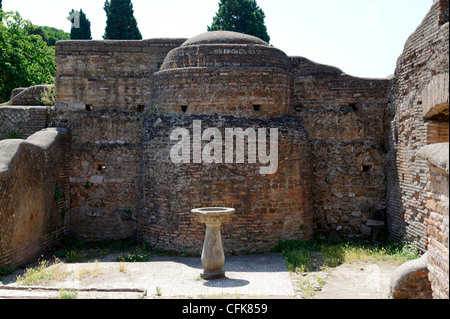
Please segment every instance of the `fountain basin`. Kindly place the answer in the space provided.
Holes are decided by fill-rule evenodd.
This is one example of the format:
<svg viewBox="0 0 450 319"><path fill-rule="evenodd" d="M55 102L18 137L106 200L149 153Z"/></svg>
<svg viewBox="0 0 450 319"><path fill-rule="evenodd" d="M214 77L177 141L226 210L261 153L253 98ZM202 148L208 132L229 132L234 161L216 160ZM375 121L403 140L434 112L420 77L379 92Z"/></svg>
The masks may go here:
<svg viewBox="0 0 450 319"><path fill-rule="evenodd" d="M207 207L203 208L197 208L190 211L194 214L196 221L206 224L206 229L201 258L201 259L204 270L200 277L206 280L221 278L225 276L225 273L222 269L225 259L221 236L220 225L224 222L228 221L235 210L236 209L223 207Z"/></svg>

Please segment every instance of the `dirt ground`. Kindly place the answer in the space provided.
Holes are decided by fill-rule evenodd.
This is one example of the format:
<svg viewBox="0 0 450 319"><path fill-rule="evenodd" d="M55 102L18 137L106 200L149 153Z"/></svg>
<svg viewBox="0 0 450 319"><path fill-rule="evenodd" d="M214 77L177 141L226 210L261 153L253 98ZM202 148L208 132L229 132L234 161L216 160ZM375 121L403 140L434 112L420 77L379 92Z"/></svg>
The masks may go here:
<svg viewBox="0 0 450 319"><path fill-rule="evenodd" d="M318 299L390 299L389 292L389 287L392 274L399 265L388 262L379 262L375 263L361 262L356 262L352 263L346 263L333 268L323 270L318 272L314 272L291 274L292 281L298 295L303 298Z"/></svg>

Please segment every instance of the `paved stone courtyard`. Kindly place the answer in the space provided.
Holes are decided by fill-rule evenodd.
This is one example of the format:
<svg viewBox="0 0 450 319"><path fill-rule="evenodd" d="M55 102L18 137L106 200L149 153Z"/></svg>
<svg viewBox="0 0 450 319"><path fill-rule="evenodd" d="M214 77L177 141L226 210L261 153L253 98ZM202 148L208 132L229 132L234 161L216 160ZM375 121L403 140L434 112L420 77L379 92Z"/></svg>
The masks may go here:
<svg viewBox="0 0 450 319"><path fill-rule="evenodd" d="M62 279L51 281L42 286L30 288L17 285L16 278L22 270L4 278L3 283L0 287L0 298L52 299L58 298L62 290L76 290L78 299L218 299L302 299L306 297L312 299L388 299L390 276L397 266L390 264L370 264L360 263L344 264L331 270L314 273L293 274L288 272L283 256L275 254L264 254L262 255L236 256L227 257L223 268L226 272L226 278L209 281L200 278L202 267L200 258L186 257L152 257L149 262L135 263L123 263L115 262L115 256L111 255L97 262L92 262L68 264L62 263L51 266L59 268L59 273L69 274ZM325 284L319 285L312 283L313 295L305 295L301 285L306 280L313 282L316 277L321 276Z"/></svg>

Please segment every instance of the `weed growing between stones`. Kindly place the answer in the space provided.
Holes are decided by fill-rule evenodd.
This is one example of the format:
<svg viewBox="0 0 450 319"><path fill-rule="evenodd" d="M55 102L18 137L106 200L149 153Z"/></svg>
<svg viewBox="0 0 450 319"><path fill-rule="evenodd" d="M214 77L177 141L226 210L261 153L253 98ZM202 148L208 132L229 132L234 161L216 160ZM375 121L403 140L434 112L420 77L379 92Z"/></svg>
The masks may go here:
<svg viewBox="0 0 450 319"><path fill-rule="evenodd" d="M97 242L85 242L69 236L63 239L62 243L51 252L52 256L63 259L68 263L72 263L81 262L89 259L102 258L113 252L119 253L117 261L132 262L147 261L150 255L150 247L147 243L139 244L133 240L109 240L109 239Z"/></svg>
<svg viewBox="0 0 450 319"><path fill-rule="evenodd" d="M76 299L78 295L78 292L75 290L61 290L60 292L59 299Z"/></svg>
<svg viewBox="0 0 450 319"><path fill-rule="evenodd" d="M275 252L280 252L284 257L289 271L294 272L318 271L322 267L335 267L345 262L368 261L372 262L381 261L388 261L400 264L418 258L419 254L417 250L407 243L390 242L378 243L372 243L359 240L340 241L333 239L322 240L322 239L307 241L280 241L274 249Z"/></svg>
<svg viewBox="0 0 450 319"><path fill-rule="evenodd" d="M48 260L44 260L40 261L38 266L36 267L27 268L22 276L17 276L17 281L22 285L29 286L38 285L47 282L51 280L58 280L65 277L69 275L66 271L64 267L57 267L60 262L57 258L51 266Z"/></svg>
<svg viewBox="0 0 450 319"><path fill-rule="evenodd" d="M130 252L122 253L117 257L117 261L122 262L144 262L148 260L150 256L149 248L147 244L143 244L136 247L131 251Z"/></svg>
<svg viewBox="0 0 450 319"><path fill-rule="evenodd" d="M13 131L8 132L5 136L4 134L3 139L21 139L21 136L17 133Z"/></svg>
<svg viewBox="0 0 450 319"><path fill-rule="evenodd" d="M1 280L6 276L11 274L18 268L10 265L5 265L7 266L0 266L0 283L1 285Z"/></svg>

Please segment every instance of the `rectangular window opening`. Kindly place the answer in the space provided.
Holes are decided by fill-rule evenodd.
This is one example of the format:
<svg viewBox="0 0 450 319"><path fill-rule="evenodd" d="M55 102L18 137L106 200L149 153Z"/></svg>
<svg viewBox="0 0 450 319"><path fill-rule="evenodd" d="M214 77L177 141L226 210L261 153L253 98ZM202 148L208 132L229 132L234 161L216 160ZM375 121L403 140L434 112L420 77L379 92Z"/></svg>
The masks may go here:
<svg viewBox="0 0 450 319"><path fill-rule="evenodd" d="M108 168L107 167L104 163L96 163L95 165L95 169L98 171L104 171Z"/></svg>

